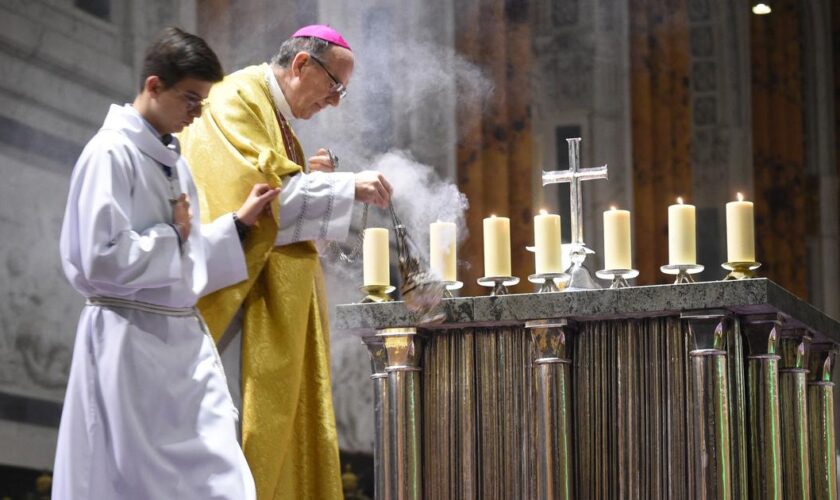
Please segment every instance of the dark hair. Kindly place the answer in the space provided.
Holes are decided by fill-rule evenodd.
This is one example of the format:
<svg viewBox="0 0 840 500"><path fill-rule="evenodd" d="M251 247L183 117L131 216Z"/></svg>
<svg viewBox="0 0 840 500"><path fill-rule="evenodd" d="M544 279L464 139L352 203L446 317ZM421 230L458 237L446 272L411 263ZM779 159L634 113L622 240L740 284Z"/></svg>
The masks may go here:
<svg viewBox="0 0 840 500"><path fill-rule="evenodd" d="M287 39L281 46L276 55L272 56L271 63L287 69L297 53L302 52L306 52L316 57L324 57L332 44L322 39L313 37L297 37Z"/></svg>
<svg viewBox="0 0 840 500"><path fill-rule="evenodd" d="M217 82L223 80L224 72L217 56L202 38L175 27L170 27L165 29L160 33L146 50L144 57L140 82L141 92L146 79L152 75L158 76L166 87L171 87L185 78L190 77L209 82Z"/></svg>

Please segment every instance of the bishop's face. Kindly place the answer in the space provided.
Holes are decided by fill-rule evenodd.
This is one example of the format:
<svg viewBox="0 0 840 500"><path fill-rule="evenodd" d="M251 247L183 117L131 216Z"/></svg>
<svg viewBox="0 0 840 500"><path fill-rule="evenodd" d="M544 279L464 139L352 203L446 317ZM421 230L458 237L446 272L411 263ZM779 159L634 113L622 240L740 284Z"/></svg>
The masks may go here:
<svg viewBox="0 0 840 500"><path fill-rule="evenodd" d="M354 62L352 52L342 47L333 46L322 57L316 57L304 52L298 54L292 64L292 70L295 77L295 82L287 99L295 117L305 119L311 118L315 114L328 106L337 106L341 99L341 89L347 87L353 70Z"/></svg>

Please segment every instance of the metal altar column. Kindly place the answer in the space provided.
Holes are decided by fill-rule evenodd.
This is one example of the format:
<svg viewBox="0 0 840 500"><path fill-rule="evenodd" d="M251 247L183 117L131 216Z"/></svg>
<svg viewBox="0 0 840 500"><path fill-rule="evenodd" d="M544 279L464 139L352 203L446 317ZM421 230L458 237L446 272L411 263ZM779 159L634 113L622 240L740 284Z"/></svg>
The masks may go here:
<svg viewBox="0 0 840 500"><path fill-rule="evenodd" d="M743 339L739 322L733 320L728 323L729 326L726 343L728 374L730 411L730 423L733 499L740 499L749 500L749 466L747 440L747 414L745 357Z"/></svg>
<svg viewBox="0 0 840 500"><path fill-rule="evenodd" d="M781 331L781 316L776 313L747 316L743 318L742 325L747 347L747 357L748 443L750 450L750 490L752 498L778 499L783 497L782 484L782 468L779 397L779 339Z"/></svg>
<svg viewBox="0 0 840 500"><path fill-rule="evenodd" d="M388 385L388 375L386 371L387 357L383 338L378 336L370 336L362 339L368 350L371 361L372 380L374 387L374 420L375 424L374 445L374 462L375 500L385 500L390 498L391 470L389 460L391 451L389 430L390 426L390 407Z"/></svg>
<svg viewBox="0 0 840 500"><path fill-rule="evenodd" d="M808 370L808 358L812 339L804 329L793 328L787 329L783 328L780 341L781 365L779 371L782 465L784 499L810 499L811 495L809 443L808 436L807 378Z"/></svg>
<svg viewBox="0 0 840 500"><path fill-rule="evenodd" d="M534 364L536 371L537 393L537 440L539 463L537 470L537 491L539 499L556 499L561 500L574 498L573 487L571 414L571 361L568 348L574 328L572 321L562 319L532 321L525 323L530 332L535 355Z"/></svg>
<svg viewBox="0 0 840 500"><path fill-rule="evenodd" d="M832 500L837 499L837 490L834 410L832 373L836 351L833 344L814 344L811 350L808 390L808 408L811 479L813 498L819 500L828 499Z"/></svg>
<svg viewBox="0 0 840 500"><path fill-rule="evenodd" d="M421 447L421 392L420 388L423 339L414 328L388 328L377 331L377 336L382 338L386 356L386 370L388 383L389 419L389 452L390 486L385 497L389 500L419 500L423 497L422 484Z"/></svg>
<svg viewBox="0 0 840 500"><path fill-rule="evenodd" d="M729 398L728 388L726 342L728 331L731 327L731 320L726 311L707 310L686 312L681 315L687 326L687 345L690 357L689 376L692 396L688 418L691 433L690 448L690 462L693 497L701 499L728 499L732 497L732 471Z"/></svg>

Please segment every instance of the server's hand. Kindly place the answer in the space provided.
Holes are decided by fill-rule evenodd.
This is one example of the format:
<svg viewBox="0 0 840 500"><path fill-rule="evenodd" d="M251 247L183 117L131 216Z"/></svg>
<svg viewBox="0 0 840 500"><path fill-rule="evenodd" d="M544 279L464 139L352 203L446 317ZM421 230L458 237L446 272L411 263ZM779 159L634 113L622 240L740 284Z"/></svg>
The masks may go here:
<svg viewBox="0 0 840 500"><path fill-rule="evenodd" d="M267 184L261 184L254 185L248 197L240 208L236 213L238 219L247 225L252 226L257 220L262 212L267 210L271 202L280 194L281 188L272 188Z"/></svg>
<svg viewBox="0 0 840 500"><path fill-rule="evenodd" d="M173 213L173 224L179 231L181 237L181 241L186 242L189 237L191 229L191 222L192 212L190 208L189 198L186 193L182 193L175 202L172 207Z"/></svg>

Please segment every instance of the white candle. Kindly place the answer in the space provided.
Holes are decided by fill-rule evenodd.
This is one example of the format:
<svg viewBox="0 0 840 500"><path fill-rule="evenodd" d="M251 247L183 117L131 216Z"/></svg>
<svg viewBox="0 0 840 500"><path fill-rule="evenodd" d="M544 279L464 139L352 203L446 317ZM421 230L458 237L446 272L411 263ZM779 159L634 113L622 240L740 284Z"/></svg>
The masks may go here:
<svg viewBox="0 0 840 500"><path fill-rule="evenodd" d="M632 269L631 248L631 235L630 212L626 210L617 210L615 206L604 212L603 216L604 222L604 243L605 269L609 270Z"/></svg>
<svg viewBox="0 0 840 500"><path fill-rule="evenodd" d="M727 262L755 262L754 224L754 210L752 202L744 201L742 193L737 193L737 201L726 203L727 253Z"/></svg>
<svg viewBox="0 0 840 500"><path fill-rule="evenodd" d="M562 263L561 238L561 220L559 215L555 214L547 214L545 210L541 210L540 214L534 217L535 245L535 266L537 274L555 273L559 273L563 272Z"/></svg>
<svg viewBox="0 0 840 500"><path fill-rule="evenodd" d="M445 281L456 281L456 227L455 223L438 221L430 224L430 262L431 272Z"/></svg>
<svg viewBox="0 0 840 500"><path fill-rule="evenodd" d="M369 228L364 231L363 246L363 266L364 286L385 286L390 285L389 260L389 237L388 230L383 228Z"/></svg>
<svg viewBox="0 0 840 500"><path fill-rule="evenodd" d="M669 259L669 265L696 265L696 240L695 207L689 204L683 204L682 198L677 198L677 204L669 206L668 213Z"/></svg>
<svg viewBox="0 0 840 500"><path fill-rule="evenodd" d="M509 219L505 217L497 217L491 214L491 217L483 219L485 275L487 277L500 277L511 276L510 235Z"/></svg>

